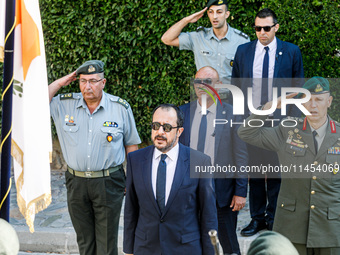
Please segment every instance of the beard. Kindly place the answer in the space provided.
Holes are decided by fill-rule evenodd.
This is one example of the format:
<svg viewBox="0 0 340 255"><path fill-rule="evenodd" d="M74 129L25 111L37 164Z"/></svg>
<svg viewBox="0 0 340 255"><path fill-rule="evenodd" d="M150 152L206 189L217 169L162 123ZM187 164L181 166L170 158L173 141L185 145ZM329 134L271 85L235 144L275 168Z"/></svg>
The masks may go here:
<svg viewBox="0 0 340 255"><path fill-rule="evenodd" d="M174 138L175 139L170 140L169 141L166 137L158 135L154 137L153 142L154 145L158 150L162 152L166 152L173 148L177 140L177 131L176 134ZM163 147L159 145L157 145L155 141L158 138L160 138L166 141L166 145Z"/></svg>

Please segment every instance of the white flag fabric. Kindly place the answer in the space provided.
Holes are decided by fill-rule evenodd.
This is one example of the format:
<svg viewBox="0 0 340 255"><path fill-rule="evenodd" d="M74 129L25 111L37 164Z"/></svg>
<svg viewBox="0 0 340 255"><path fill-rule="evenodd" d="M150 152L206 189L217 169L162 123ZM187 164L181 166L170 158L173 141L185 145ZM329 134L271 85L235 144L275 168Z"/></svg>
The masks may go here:
<svg viewBox="0 0 340 255"><path fill-rule="evenodd" d="M25 218L31 232L34 232L34 222L35 214L44 209L51 203L51 194L50 165L52 153L52 146L48 86L44 43L39 5L39 0L16 0L16 7L15 43L14 50L14 76L13 97L12 120L12 154L14 165L14 174L16 182L18 208Z"/></svg>
<svg viewBox="0 0 340 255"><path fill-rule="evenodd" d="M5 28L5 12L6 8L5 3L6 3L5 0L0 0L0 62L3 62L4 60L4 46Z"/></svg>

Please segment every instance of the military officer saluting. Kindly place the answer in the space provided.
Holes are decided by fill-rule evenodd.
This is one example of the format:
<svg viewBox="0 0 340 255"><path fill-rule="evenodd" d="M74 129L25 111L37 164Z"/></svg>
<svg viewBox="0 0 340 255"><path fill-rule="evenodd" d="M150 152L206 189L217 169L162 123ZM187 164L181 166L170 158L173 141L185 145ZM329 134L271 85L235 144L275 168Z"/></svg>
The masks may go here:
<svg viewBox="0 0 340 255"><path fill-rule="evenodd" d="M125 175L122 165L125 159L126 154L137 149L140 142L131 108L126 101L118 97L103 92L106 82L104 75L104 62L97 60L91 60L86 62L74 72L53 82L49 86L49 90L51 114L54 120L64 159L68 165L68 169L65 174L66 180L68 207L73 225L77 234L77 238L80 254L104 254L117 255L118 226L125 187ZM70 93L54 96L61 87L66 86L76 79L79 74L79 85L81 93Z"/></svg>
<svg viewBox="0 0 340 255"><path fill-rule="evenodd" d="M167 45L179 47L180 50L190 50L194 52L195 62L197 71L203 67L210 66L217 70L223 84L230 84L234 56L238 46L250 41L248 35L238 30L231 27L226 21L230 14L227 0L210 0L205 8L202 10L184 18L169 28L163 35L161 41ZM203 15L206 10L212 27L206 28L201 27L192 32L182 32L183 28L190 23L196 23Z"/></svg>
<svg viewBox="0 0 340 255"><path fill-rule="evenodd" d="M302 105L312 114L302 118L290 118L285 122L285 126L279 125L273 128L241 126L238 131L240 138L247 142L268 150L272 150L277 152L281 166L286 167L282 173L282 181L277 206L273 229L285 236L293 243L300 255L313 254L328 255L340 253L340 173L338 173L340 160L340 125L326 113L332 102L328 80L321 77L313 77L306 82L303 87L311 92L311 99ZM268 116L258 116L253 114L246 120L257 119L265 120ZM272 102L264 104L262 110L270 109ZM278 109L281 105L281 100L278 98ZM296 92L290 96L295 96Z"/></svg>

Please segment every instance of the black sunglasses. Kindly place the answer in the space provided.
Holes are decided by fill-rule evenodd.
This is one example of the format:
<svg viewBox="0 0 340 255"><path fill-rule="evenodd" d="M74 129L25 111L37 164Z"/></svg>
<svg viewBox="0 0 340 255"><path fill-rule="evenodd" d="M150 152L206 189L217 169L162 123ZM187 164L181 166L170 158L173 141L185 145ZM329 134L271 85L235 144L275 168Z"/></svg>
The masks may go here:
<svg viewBox="0 0 340 255"><path fill-rule="evenodd" d="M275 24L271 26L263 26L265 27L258 26L254 26L254 29L258 32L260 32L262 29L263 28L265 32L269 32L271 29L271 28L275 26L277 24Z"/></svg>
<svg viewBox="0 0 340 255"><path fill-rule="evenodd" d="M206 79L194 79L193 82L195 84L206 84L211 85L212 83L212 79L208 78Z"/></svg>
<svg viewBox="0 0 340 255"><path fill-rule="evenodd" d="M152 129L155 130L159 130L161 126L162 126L164 131L166 132L170 132L173 128L180 128L180 126L174 127L171 125L167 123L166 123L162 125L160 123L158 122L153 122L151 125Z"/></svg>

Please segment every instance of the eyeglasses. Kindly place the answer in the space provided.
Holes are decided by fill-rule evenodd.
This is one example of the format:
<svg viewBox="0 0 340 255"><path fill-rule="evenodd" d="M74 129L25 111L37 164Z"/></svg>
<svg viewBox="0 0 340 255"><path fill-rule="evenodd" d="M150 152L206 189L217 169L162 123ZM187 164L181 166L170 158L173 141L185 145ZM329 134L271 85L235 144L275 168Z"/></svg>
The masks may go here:
<svg viewBox="0 0 340 255"><path fill-rule="evenodd" d="M103 79L98 80L94 79L87 80L85 79L79 79L79 83L83 85L88 83L86 82L88 82L92 85L94 85L103 80Z"/></svg>
<svg viewBox="0 0 340 255"><path fill-rule="evenodd" d="M206 79L194 79L193 83L196 84L206 84L211 85L212 83L212 79L208 78Z"/></svg>
<svg viewBox="0 0 340 255"><path fill-rule="evenodd" d="M258 26L254 26L255 31L257 32L261 32L262 28L263 28L265 32L268 32L272 29L271 28L275 26L277 24L275 24L271 26L263 26L265 27Z"/></svg>
<svg viewBox="0 0 340 255"><path fill-rule="evenodd" d="M161 126L162 128L163 126L163 130L166 132L170 132L173 128L180 128L180 126L174 127L171 125L167 123L166 123L162 125L158 122L153 122L151 125L152 129L155 130L159 130Z"/></svg>

